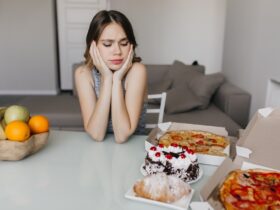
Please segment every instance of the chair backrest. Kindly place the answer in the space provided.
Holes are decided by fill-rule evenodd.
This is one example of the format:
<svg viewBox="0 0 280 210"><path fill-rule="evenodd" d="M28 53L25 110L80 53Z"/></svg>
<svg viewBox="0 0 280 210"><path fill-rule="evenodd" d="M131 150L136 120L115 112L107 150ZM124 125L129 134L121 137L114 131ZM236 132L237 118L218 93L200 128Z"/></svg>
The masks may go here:
<svg viewBox="0 0 280 210"><path fill-rule="evenodd" d="M155 109L156 108L148 108L147 110L147 114L151 113L153 114L158 113L158 122L156 123L162 123L163 121L164 112L166 100L166 92L162 92L161 94L149 94L148 96L148 100L153 99L160 99L160 107ZM153 128L157 126L157 124L146 124L145 128Z"/></svg>

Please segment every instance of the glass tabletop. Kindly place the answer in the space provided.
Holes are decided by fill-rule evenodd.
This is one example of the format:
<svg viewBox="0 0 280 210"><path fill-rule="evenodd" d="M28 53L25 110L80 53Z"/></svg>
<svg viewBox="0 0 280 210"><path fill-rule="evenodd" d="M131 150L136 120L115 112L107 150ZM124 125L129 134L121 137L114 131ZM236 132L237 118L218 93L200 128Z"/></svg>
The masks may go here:
<svg viewBox="0 0 280 210"><path fill-rule="evenodd" d="M104 210L108 209L136 210L145 209L156 210L164 208L143 203L132 201L125 198L124 195L137 179L144 177L140 172L140 167L144 160L146 154L144 144L146 136L132 136L127 143L121 144L115 144L113 135L108 135L103 142L94 142L85 132L59 131L51 130L48 144L39 152L20 161L0 161L0 209L42 210L61 209L75 210L80 209L86 210L93 209ZM203 172L203 178L190 186L195 189L195 192L192 201L199 201L199 191L216 169L216 166L205 165L201 165Z"/></svg>

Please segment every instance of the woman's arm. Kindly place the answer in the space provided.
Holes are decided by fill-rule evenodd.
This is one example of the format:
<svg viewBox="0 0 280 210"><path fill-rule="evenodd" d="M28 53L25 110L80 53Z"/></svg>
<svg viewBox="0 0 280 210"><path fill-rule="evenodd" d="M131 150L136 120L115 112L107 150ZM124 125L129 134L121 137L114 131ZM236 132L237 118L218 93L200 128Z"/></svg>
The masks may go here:
<svg viewBox="0 0 280 210"><path fill-rule="evenodd" d="M128 72L126 78L126 82L125 86L126 92L124 96L121 80L114 76L113 82L112 93L112 120L115 138L117 143L122 143L126 141L130 135L134 132L137 127L140 116L142 110L144 99L146 95L146 87L147 78L146 69L144 65L139 63L134 63L131 68Z"/></svg>
<svg viewBox="0 0 280 210"><path fill-rule="evenodd" d="M112 77L105 77L106 79L101 78L100 91L99 98L97 99L94 89L94 82L91 74L93 73L85 65L78 68L75 72L75 81L81 109L83 119L84 127L86 131L94 140L101 141L103 140L106 133L107 128L110 109L111 98L112 86Z"/></svg>

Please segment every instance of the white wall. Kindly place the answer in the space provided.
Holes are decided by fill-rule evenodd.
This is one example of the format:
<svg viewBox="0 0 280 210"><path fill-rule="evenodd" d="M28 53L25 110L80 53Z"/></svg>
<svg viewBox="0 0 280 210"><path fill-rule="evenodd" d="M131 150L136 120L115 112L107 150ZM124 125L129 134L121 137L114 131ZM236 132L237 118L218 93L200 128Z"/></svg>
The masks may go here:
<svg viewBox="0 0 280 210"><path fill-rule="evenodd" d="M151 0L111 0L111 9L119 10L124 12L132 22L139 45L138 53L143 59L143 63L156 64L171 64L175 58L190 64L194 59L206 66L206 73L221 71L223 48L225 14L226 10L226 0ZM55 29L54 18L54 0L0 0L0 26L1 30L0 37L0 94L56 94L58 87L58 82L57 77L58 73L56 57Z"/></svg>
<svg viewBox="0 0 280 210"><path fill-rule="evenodd" d="M54 0L0 0L0 94L56 94L58 84L57 77L56 54L54 14Z"/></svg>
<svg viewBox="0 0 280 210"><path fill-rule="evenodd" d="M226 8L226 0L147 0L111 0L111 9L122 11L130 20L134 28L137 41L139 46L138 53L142 58L144 63L149 64L171 64L175 58L190 64L193 60L197 60L202 64L206 66L206 72L211 73L221 71L223 49L224 33L224 27Z"/></svg>
<svg viewBox="0 0 280 210"><path fill-rule="evenodd" d="M280 5L280 0L236 0L232 1L228 1L226 28L224 50L224 54L223 69L228 79L233 83L243 88L252 94L251 115L257 111L257 109L264 107L265 103L268 80L272 78L280 81L280 64L279 60L280 50L280 29L279 25L280 21L280 15L279 11Z"/></svg>

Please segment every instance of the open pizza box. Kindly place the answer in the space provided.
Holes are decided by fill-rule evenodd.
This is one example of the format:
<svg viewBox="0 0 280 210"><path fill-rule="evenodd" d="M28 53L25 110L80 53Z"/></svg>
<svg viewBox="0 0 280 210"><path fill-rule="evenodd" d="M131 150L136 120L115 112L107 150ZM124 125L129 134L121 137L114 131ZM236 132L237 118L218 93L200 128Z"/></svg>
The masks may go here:
<svg viewBox="0 0 280 210"><path fill-rule="evenodd" d="M280 141L279 137L280 133L280 108L267 108L263 109L260 109L254 116L246 128L243 134L239 140L236 147L237 156L233 161L227 157L203 187L200 192L201 200L204 202L195 202L195 209L224 209L219 198L219 188L230 171L237 169L245 170L250 169L264 169L280 171L279 151L280 145ZM207 206L207 208L203 207Z"/></svg>
<svg viewBox="0 0 280 210"><path fill-rule="evenodd" d="M149 135L145 142L145 148L147 152L150 148L150 147L154 145L158 145L158 139L168 131L171 130L199 130L213 133L219 135L223 136L228 137L228 133L224 127L209 126L203 125L189 124L183 123L168 122L164 123L158 124L156 128L152 129L152 130ZM228 145L223 152L227 155L227 156L219 156L203 154L197 154L199 163L214 165L220 165L224 160L228 155L229 157L230 149L230 145Z"/></svg>

